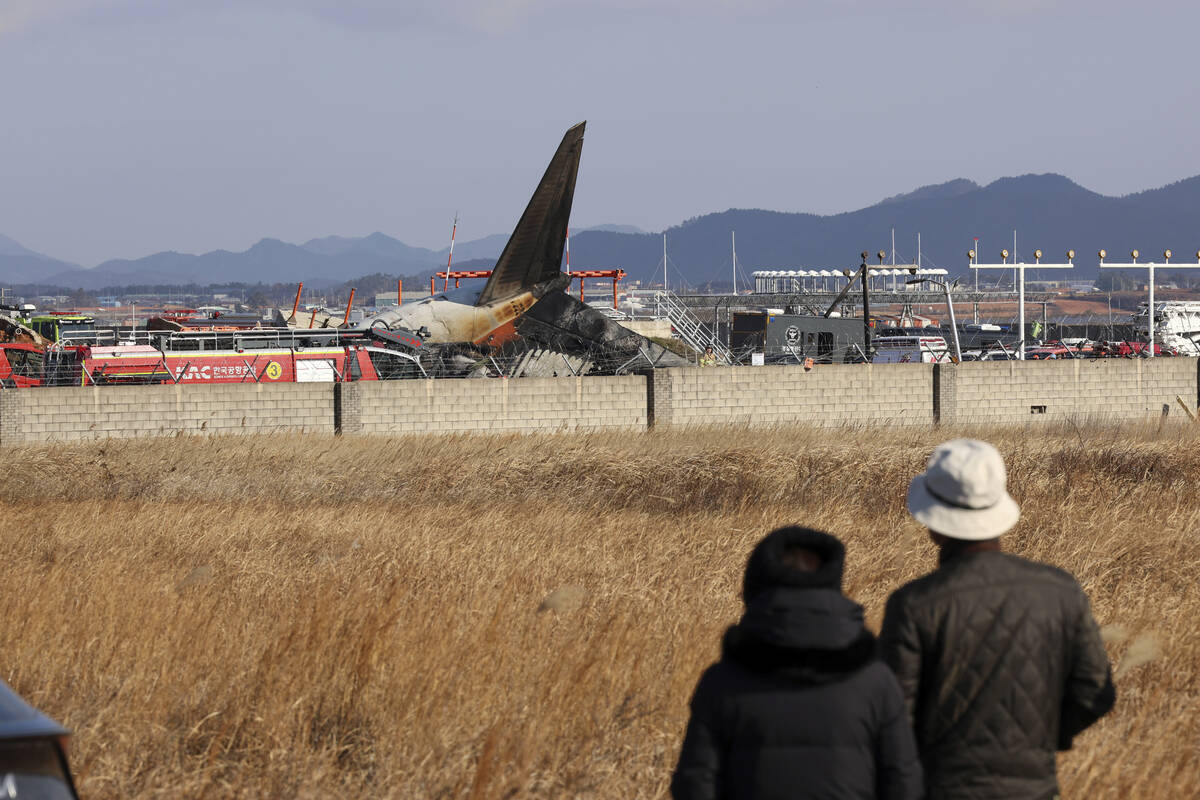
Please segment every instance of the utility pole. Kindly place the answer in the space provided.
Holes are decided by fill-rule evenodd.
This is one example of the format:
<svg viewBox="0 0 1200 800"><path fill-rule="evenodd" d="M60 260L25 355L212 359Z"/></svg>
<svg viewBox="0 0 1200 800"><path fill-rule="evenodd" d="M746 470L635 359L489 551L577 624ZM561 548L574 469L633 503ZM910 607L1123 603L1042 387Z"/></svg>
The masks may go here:
<svg viewBox="0 0 1200 800"><path fill-rule="evenodd" d="M975 297L973 303L973 321L977 326L979 323L979 271L974 271L974 285ZM971 263L977 263L979 250L978 241L978 237L974 237L974 247L972 252L976 255L970 259Z"/></svg>
<svg viewBox="0 0 1200 800"><path fill-rule="evenodd" d="M895 229L893 225L891 232L891 265L893 272L892 290L893 294L897 294L898 278L895 272Z"/></svg>
<svg viewBox="0 0 1200 800"><path fill-rule="evenodd" d="M974 290L977 295L979 291L979 286L978 279L979 273L976 271L974 274ZM978 237L974 237L974 250L977 255L980 252L978 242L979 241ZM976 318L975 323L979 322Z"/></svg>
<svg viewBox="0 0 1200 800"><path fill-rule="evenodd" d="M664 278L664 284L663 286L664 292L668 292L667 262L667 239L665 231L663 234L663 256Z"/></svg>
<svg viewBox="0 0 1200 800"><path fill-rule="evenodd" d="M458 215L456 212L452 226L452 234L450 244L443 291L448 291L449 274L450 274L458 219Z"/></svg>
<svg viewBox="0 0 1200 800"><path fill-rule="evenodd" d="M871 337L869 291L869 270L867 262L869 252L861 251L861 277L863 301L864 350L864 354L869 362L871 359Z"/></svg>
<svg viewBox="0 0 1200 800"><path fill-rule="evenodd" d="M955 353L955 363L961 363L962 359L960 340L951 292L952 284L945 281L940 281L930 278L917 278L906 281L906 285L928 283L941 287L945 296L952 330Z"/></svg>
<svg viewBox="0 0 1200 800"><path fill-rule="evenodd" d="M731 230L732 258L732 294L736 296L737 292L737 270L736 247L736 232Z"/></svg>

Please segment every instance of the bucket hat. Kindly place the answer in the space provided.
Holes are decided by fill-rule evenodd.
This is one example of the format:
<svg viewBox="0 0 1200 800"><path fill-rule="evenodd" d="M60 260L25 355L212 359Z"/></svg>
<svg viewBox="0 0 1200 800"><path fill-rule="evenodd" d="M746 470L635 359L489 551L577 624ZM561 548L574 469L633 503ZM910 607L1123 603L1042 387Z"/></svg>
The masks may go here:
<svg viewBox="0 0 1200 800"><path fill-rule="evenodd" d="M930 457L926 471L912 478L907 495L907 508L914 518L932 531L954 539L976 541L995 538L1011 528L1020 518L1019 506L1006 491L1006 471L1002 457L995 447L983 441L960 438L939 445Z"/></svg>

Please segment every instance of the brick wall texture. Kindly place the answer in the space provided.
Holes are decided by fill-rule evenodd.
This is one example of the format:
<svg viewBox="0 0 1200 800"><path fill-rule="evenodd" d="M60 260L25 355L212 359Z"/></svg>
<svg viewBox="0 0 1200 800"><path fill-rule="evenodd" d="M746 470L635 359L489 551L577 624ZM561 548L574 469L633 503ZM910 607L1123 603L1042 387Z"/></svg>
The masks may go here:
<svg viewBox="0 0 1200 800"><path fill-rule="evenodd" d="M148 436L238 434L289 431L333 432L332 383L298 383L290 384L262 384L65 387L0 390L0 444Z"/></svg>
<svg viewBox="0 0 1200 800"><path fill-rule="evenodd" d="M717 425L774 426L779 425L832 426L857 425L933 425L932 392L933 366L925 364L883 364L879 365L820 365L810 370L797 366L709 368L681 368L655 371L651 377L654 427L671 428Z"/></svg>
<svg viewBox="0 0 1200 800"><path fill-rule="evenodd" d="M1191 410L1196 408L1198 360L1191 358L1161 358L1153 359L1078 359L1043 362L981 362L938 365L940 423L1001 424L1070 418L1102 420L1134 420L1163 415L1165 407L1170 415L1183 415L1175 397L1181 397Z"/></svg>
<svg viewBox="0 0 1200 800"><path fill-rule="evenodd" d="M609 377L436 380L345 383L338 386L341 394L341 433L348 434L478 433L645 430L647 426L646 378L639 375Z"/></svg>

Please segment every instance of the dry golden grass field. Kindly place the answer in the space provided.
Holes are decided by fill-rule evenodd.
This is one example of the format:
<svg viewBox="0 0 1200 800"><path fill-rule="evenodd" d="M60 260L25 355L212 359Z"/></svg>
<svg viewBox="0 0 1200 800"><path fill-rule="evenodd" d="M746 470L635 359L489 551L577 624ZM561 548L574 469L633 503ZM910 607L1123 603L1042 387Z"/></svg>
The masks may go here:
<svg viewBox="0 0 1200 800"><path fill-rule="evenodd" d="M74 730L71 753L83 794L88 798L335 797L448 798L663 797L678 750L693 682L718 651L719 635L739 615L740 572L752 544L773 526L797 521L831 530L848 542L847 592L865 605L876 629L888 592L934 566L933 548L903 510L904 488L937 442L964 431L720 431L567 437L358 439L308 436L127 441L4 449L0 677ZM1118 706L1059 760L1065 797L1196 797L1200 776L1200 425L1160 427L984 431L1010 462L1010 487L1025 512L1006 542L1010 550L1072 570L1090 594L1117 669Z"/></svg>

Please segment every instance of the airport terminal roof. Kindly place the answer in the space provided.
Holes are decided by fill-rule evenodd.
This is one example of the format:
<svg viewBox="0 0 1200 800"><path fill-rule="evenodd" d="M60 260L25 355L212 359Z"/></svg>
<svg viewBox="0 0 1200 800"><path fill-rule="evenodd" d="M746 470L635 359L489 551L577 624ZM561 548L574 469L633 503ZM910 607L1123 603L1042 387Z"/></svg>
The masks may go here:
<svg viewBox="0 0 1200 800"><path fill-rule="evenodd" d="M843 271L828 269L794 269L792 270L760 270L752 272L754 278L812 278L847 277ZM943 276L948 275L948 271L940 268L918 268L914 274L910 269L904 268L872 268L868 271L872 277L885 276L906 276L915 274L927 276Z"/></svg>

